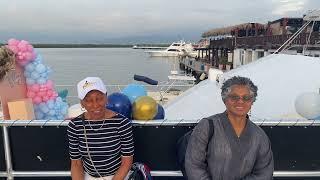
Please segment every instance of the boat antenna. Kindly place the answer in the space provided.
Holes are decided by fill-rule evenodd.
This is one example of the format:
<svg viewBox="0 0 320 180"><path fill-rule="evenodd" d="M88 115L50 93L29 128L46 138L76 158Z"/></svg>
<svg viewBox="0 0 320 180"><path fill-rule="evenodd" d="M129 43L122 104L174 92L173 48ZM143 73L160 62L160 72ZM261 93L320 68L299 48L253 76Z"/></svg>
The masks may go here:
<svg viewBox="0 0 320 180"><path fill-rule="evenodd" d="M312 10L314 11L310 11L307 15L306 14L303 18L304 21L308 21L299 29L283 44L272 54L276 54L286 49L298 36L299 35L303 32L303 30L307 28L310 23L313 22L312 28L309 35L307 41L306 39L306 43L303 48L303 54L305 54L305 51L310 41L311 33L312 33L315 22L316 21L320 21L320 10Z"/></svg>

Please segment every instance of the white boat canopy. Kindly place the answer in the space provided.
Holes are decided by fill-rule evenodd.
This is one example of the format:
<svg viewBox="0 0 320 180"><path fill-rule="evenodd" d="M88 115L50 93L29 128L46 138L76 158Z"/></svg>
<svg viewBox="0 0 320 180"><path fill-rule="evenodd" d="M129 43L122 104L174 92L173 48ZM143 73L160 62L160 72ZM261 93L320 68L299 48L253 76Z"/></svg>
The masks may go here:
<svg viewBox="0 0 320 180"><path fill-rule="evenodd" d="M224 111L225 107L221 99L221 86L225 79L235 76L242 76L250 78L258 87L258 96L256 101L253 105L250 114L253 119L267 120L280 119L286 120L303 119L297 112L295 106L295 102L298 96L307 92L319 93L320 83L320 58L309 57L300 55L273 54L262 58L258 60L227 72L219 76L218 81L214 78L203 81L185 92L175 99L164 106L165 112L165 119L170 120L197 120Z"/></svg>

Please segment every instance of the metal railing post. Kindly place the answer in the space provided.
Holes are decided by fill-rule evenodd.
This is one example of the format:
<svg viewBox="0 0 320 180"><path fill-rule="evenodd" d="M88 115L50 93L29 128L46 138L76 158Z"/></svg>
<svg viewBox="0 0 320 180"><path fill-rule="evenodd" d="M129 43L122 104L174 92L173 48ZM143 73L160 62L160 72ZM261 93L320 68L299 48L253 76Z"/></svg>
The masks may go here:
<svg viewBox="0 0 320 180"><path fill-rule="evenodd" d="M3 131L3 139L5 156L6 166L7 176L7 180L13 180L14 178L12 172L12 162L11 157L10 142L8 133L7 126L3 125L2 127Z"/></svg>

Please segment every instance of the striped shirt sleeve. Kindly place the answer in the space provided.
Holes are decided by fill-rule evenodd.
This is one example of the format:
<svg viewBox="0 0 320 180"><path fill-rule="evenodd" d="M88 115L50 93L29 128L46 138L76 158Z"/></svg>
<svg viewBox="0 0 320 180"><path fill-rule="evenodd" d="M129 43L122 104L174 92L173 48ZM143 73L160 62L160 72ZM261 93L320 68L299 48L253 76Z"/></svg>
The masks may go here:
<svg viewBox="0 0 320 180"><path fill-rule="evenodd" d="M68 125L67 131L69 147L69 151L70 159L72 160L76 160L81 158L81 157L79 149L79 140L77 131L76 127L74 123L74 121L70 121Z"/></svg>
<svg viewBox="0 0 320 180"><path fill-rule="evenodd" d="M130 120L127 118L126 118L122 120L119 127L119 131L118 131L120 135L121 147L121 155L124 156L132 156L134 153L134 144L133 139L132 126Z"/></svg>

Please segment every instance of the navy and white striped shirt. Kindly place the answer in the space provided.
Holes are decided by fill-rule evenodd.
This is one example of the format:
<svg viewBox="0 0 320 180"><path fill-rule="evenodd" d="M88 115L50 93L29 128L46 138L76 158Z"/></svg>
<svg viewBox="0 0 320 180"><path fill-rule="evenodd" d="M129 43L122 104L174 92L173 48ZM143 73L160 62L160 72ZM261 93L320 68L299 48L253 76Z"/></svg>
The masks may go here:
<svg viewBox="0 0 320 180"><path fill-rule="evenodd" d="M132 129L131 123L128 119L118 115L110 119L100 120L85 120L83 114L69 121L67 133L69 141L69 150L70 158L73 160L81 159L82 160L85 172L94 177L105 176L114 175L116 171L117 171L121 164L121 156L133 156L134 151L134 147ZM88 154L84 132L83 121L85 125L88 146L93 163L92 165ZM94 170L93 164L99 173L99 174Z"/></svg>

